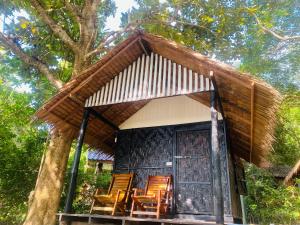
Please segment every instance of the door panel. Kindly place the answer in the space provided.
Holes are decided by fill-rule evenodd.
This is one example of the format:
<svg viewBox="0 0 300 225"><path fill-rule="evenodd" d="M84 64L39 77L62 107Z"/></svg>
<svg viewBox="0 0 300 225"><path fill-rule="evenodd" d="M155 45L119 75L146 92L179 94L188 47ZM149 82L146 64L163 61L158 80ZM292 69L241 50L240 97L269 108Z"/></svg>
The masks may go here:
<svg viewBox="0 0 300 225"><path fill-rule="evenodd" d="M210 185L203 185L195 183L194 184L190 183L183 183L181 184L180 184L177 190L178 196L177 194L177 198L176 205L177 213L198 214L207 214L211 212L212 205L211 198L212 194Z"/></svg>
<svg viewBox="0 0 300 225"><path fill-rule="evenodd" d="M200 214L210 214L212 211L212 198L211 175L210 146L209 144L210 136L209 130L193 131L185 131L176 131L176 153L175 157L176 167L176 209L177 213Z"/></svg>

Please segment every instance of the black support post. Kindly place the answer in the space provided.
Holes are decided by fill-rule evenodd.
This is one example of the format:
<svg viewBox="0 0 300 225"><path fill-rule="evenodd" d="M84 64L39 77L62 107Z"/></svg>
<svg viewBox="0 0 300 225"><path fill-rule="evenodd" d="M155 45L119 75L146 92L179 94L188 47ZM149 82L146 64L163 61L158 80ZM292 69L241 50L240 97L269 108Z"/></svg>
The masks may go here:
<svg viewBox="0 0 300 225"><path fill-rule="evenodd" d="M85 133L88 123L90 111L87 109L85 109L81 125L79 133L77 146L75 154L71 172L70 186L69 187L66 202L64 212L67 213L71 213L72 211L72 206L73 200L75 193L77 180L78 170L80 159Z"/></svg>
<svg viewBox="0 0 300 225"><path fill-rule="evenodd" d="M225 116L224 111L222 104L222 100L219 93L217 84L214 75L213 77L213 73L211 73L210 76L212 82L215 90L215 94L217 99L218 106L221 114L223 118L223 128L225 143L225 148L227 152L227 154L229 153L233 162L234 184L235 190L238 194L239 193L238 186L238 182L236 171L236 163L234 157L234 155L230 146L230 141L228 129L227 124L227 120Z"/></svg>
<svg viewBox="0 0 300 225"><path fill-rule="evenodd" d="M219 144L218 133L218 113L216 107L216 95L215 91L211 91L210 93L210 97L211 119L211 140L212 156L212 160L213 182L213 200L214 214L216 218L216 223L219 224L224 224L224 207L223 192L222 187L221 160L221 156Z"/></svg>

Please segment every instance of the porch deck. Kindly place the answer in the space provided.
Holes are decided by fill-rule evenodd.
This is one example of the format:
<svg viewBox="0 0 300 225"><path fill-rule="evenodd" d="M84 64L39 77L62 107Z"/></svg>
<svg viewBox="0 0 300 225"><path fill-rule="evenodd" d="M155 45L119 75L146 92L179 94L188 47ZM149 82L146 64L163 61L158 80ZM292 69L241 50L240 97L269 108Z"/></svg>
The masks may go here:
<svg viewBox="0 0 300 225"><path fill-rule="evenodd" d="M213 217L208 216L202 219L194 219L172 218L167 219L165 218L160 219L152 218L140 218L125 216L98 215L96 214L78 214L58 213L58 218L59 222L66 221L72 222L72 224L99 224L119 224L123 225L136 224L158 224L162 225L169 224L175 224L198 225L205 225L216 224ZM233 224L231 223L225 223L228 224Z"/></svg>

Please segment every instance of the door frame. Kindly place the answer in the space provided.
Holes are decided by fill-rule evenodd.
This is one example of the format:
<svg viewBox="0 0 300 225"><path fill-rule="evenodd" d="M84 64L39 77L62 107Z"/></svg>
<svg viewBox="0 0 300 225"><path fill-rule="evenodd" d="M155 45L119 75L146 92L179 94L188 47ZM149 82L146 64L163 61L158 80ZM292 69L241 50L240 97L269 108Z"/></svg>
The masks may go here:
<svg viewBox="0 0 300 225"><path fill-rule="evenodd" d="M177 146L177 132L188 131L209 131L209 141L210 161L209 159L210 165L210 171L212 168L212 163L211 152L212 148L211 147L211 121L204 121L206 122L202 122L187 124L176 125L174 128L174 133L172 138L173 152L172 156L173 160L172 162L173 166L173 192L172 211L173 215L178 214L187 214L185 213L178 213L176 207L178 188L177 181L178 183L177 174L177 161L175 157L176 156L178 151ZM197 214L189 214L192 215L212 215L213 211L209 212L201 212ZM210 178L211 183L211 187L213 185L213 181L212 172ZM213 206L213 191L212 194L212 200L211 198L212 204L212 208Z"/></svg>

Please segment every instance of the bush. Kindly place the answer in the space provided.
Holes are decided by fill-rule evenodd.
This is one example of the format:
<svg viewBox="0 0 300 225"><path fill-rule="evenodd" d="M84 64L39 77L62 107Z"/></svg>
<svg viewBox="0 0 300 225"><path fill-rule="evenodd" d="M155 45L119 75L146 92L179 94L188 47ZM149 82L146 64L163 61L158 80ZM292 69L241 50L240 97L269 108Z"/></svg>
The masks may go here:
<svg viewBox="0 0 300 225"><path fill-rule="evenodd" d="M81 156L80 161L78 174L77 181L76 196L73 202L73 208L74 212L79 213L89 213L92 202L92 198L96 188L100 188L106 190L108 189L111 179L111 171L104 170L99 174L94 174L94 169L86 168L87 162L87 154L88 149L86 145L84 145ZM59 211L63 211L65 203L67 193L69 185L71 168L73 163L74 156L75 150L75 142L69 157L67 173L65 179L64 189L63 189L61 202Z"/></svg>
<svg viewBox="0 0 300 225"><path fill-rule="evenodd" d="M106 190L108 189L110 183L111 177L111 172L109 171L104 171L97 175L96 174L89 172L82 173L78 176L80 176L80 181L77 187L77 194L75 199L73 203L73 208L76 213L89 213L91 206L93 198L93 194L95 193L96 188L100 188Z"/></svg>
<svg viewBox="0 0 300 225"><path fill-rule="evenodd" d="M298 187L292 186L287 187L277 183L271 175L267 172L252 165L247 165L246 170L246 176L248 191L248 196L245 197L247 208L247 212L248 222L254 223L265 224L275 223L278 224L296 224L300 223L300 190Z"/></svg>
<svg viewBox="0 0 300 225"><path fill-rule="evenodd" d="M39 168L40 160L41 157L45 148L45 143L47 134L47 130L43 127L31 122L31 117L35 110L31 103L32 95L17 92L12 89L5 86L0 83L0 167L0 224L21 224L27 211L27 206L28 196L30 192L34 187Z"/></svg>

